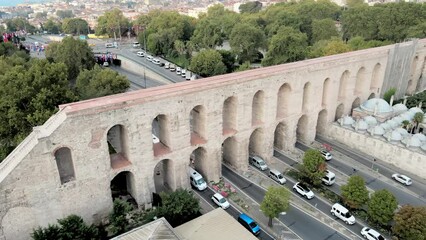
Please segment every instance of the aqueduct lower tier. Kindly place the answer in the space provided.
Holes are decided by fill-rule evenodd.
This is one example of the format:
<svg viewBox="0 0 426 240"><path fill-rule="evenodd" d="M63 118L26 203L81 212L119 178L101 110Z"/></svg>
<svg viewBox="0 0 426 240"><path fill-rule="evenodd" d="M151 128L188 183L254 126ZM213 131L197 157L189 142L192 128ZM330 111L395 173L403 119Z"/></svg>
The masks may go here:
<svg viewBox="0 0 426 240"><path fill-rule="evenodd" d="M385 90L383 86L391 86L385 76L390 73L402 75L396 85L405 87L397 91L405 93L424 89L426 85L425 61L426 57L426 39L416 42L411 42L281 65L242 72L95 99L60 106L60 111L49 119L44 125L36 128L0 166L0 203L1 235L6 239L27 239L33 227L46 225L73 213L82 216L86 221L95 222L106 216L112 208L112 196L119 193L119 187L124 188L139 205L149 205L152 201L152 193L157 191L157 186L164 185L169 188L188 187L187 166L191 163L209 180L217 181L221 174L222 159L239 169L246 170L248 154L255 153L268 160L272 158L273 147L285 150L293 150L296 140L312 142L317 132L326 133L328 124L369 98L381 96ZM395 48L414 50L402 53ZM387 69L398 65L400 69Z"/></svg>

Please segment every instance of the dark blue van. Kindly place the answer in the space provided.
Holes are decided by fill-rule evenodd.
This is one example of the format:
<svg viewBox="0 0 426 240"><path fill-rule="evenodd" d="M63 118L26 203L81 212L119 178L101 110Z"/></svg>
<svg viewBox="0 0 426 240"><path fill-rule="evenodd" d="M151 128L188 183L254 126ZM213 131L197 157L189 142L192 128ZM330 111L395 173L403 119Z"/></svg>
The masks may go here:
<svg viewBox="0 0 426 240"><path fill-rule="evenodd" d="M259 235L260 233L260 228L256 222L251 218L245 214L243 212L238 218L238 222L241 224L253 234L255 235Z"/></svg>

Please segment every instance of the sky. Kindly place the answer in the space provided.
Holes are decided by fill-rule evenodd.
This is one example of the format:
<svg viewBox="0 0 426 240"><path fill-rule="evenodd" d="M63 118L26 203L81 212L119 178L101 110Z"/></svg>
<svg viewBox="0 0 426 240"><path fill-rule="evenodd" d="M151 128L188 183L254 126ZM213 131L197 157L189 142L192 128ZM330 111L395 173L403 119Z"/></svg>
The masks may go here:
<svg viewBox="0 0 426 240"><path fill-rule="evenodd" d="M0 0L0 6L17 6L15 5L19 4L26 2L35 3L46 1L44 0Z"/></svg>

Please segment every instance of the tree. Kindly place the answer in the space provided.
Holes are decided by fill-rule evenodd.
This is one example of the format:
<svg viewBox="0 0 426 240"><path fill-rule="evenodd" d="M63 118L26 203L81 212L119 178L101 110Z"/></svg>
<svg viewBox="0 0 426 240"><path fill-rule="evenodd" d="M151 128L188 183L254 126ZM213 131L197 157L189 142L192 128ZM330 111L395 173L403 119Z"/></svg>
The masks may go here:
<svg viewBox="0 0 426 240"><path fill-rule="evenodd" d="M92 69L95 63L92 51L87 42L77 39L70 37L66 37L60 42L51 43L46 51L46 58L55 62L60 63L65 63L68 68L68 78L70 81L74 81L82 69Z"/></svg>
<svg viewBox="0 0 426 240"><path fill-rule="evenodd" d="M159 210L159 217L164 216L171 225L175 227L193 219L198 216L200 208L198 199L194 197L192 192L184 189L179 188L175 191L171 193L166 193L164 192L160 193L162 200L162 205Z"/></svg>
<svg viewBox="0 0 426 240"><path fill-rule="evenodd" d="M260 206L261 211L268 217L269 217L268 225L269 227L273 227L272 222L273 218L278 217L280 213L285 212L289 209L290 199L291 193L285 188L272 186L268 188L268 189L262 202Z"/></svg>
<svg viewBox="0 0 426 240"><path fill-rule="evenodd" d="M303 163L300 167L300 173L303 180L314 185L319 185L321 184L321 180L325 175L326 166L324 158L321 154L319 150L312 149L305 151L303 159Z"/></svg>
<svg viewBox="0 0 426 240"><path fill-rule="evenodd" d="M132 206L127 202L123 201L124 200L115 199L113 205L113 210L111 214L110 212L109 220L112 226L112 231L114 235L120 234L125 232L129 230L128 225L129 225L128 216L129 212L132 210Z"/></svg>
<svg viewBox="0 0 426 240"><path fill-rule="evenodd" d="M115 9L108 11L106 11L103 15L98 18L98 22L95 33L98 35L101 35L106 34L113 38L120 37L123 31L129 28L129 22L128 20L119 9L115 8Z"/></svg>
<svg viewBox="0 0 426 240"><path fill-rule="evenodd" d="M248 2L240 5L239 8L240 13L255 13L259 12L262 8L262 3L258 1L251 1L253 2Z"/></svg>
<svg viewBox="0 0 426 240"><path fill-rule="evenodd" d="M383 99L390 104L391 97L396 93L396 88L391 88L385 92L383 96Z"/></svg>
<svg viewBox="0 0 426 240"><path fill-rule="evenodd" d="M382 225L387 225L394 215L394 213L398 206L398 203L395 197L392 193L385 189L373 192L370 200L368 204L368 209L367 213L371 221L378 223Z"/></svg>
<svg viewBox="0 0 426 240"><path fill-rule="evenodd" d="M235 62L236 56L233 52L225 50L218 50L222 57L222 61L226 67L227 69L227 73L231 73L233 71Z"/></svg>
<svg viewBox="0 0 426 240"><path fill-rule="evenodd" d="M195 56L191 59L190 67L191 71L192 71L204 77L207 77L221 74L226 73L226 67L223 62L221 54L217 51L216 50L208 49L209 50L204 50L200 52Z"/></svg>
<svg viewBox="0 0 426 240"><path fill-rule="evenodd" d="M408 29L407 36L409 38L418 38L422 39L426 37L426 22L422 22L414 26L412 26Z"/></svg>
<svg viewBox="0 0 426 240"><path fill-rule="evenodd" d="M346 5L349 7L347 8L357 7L361 6L365 4L363 0L347 0L346 3Z"/></svg>
<svg viewBox="0 0 426 240"><path fill-rule="evenodd" d="M360 176L356 175L352 175L349 179L347 184L341 186L342 197L345 204L351 208L353 209L357 209L361 208L364 204L366 204L369 198L369 193L366 187L364 179Z"/></svg>
<svg viewBox="0 0 426 240"><path fill-rule="evenodd" d="M394 219L395 223L392 229L394 235L399 239L407 239L426 240L426 207L422 206L416 207L408 205L405 205L395 214Z"/></svg>
<svg viewBox="0 0 426 240"><path fill-rule="evenodd" d="M243 63L236 69L236 72L244 71L249 70L251 69L251 65L250 62L247 61Z"/></svg>
<svg viewBox="0 0 426 240"><path fill-rule="evenodd" d="M239 62L249 61L251 62L256 59L259 48L263 48L265 45L265 36L262 30L254 26L250 25L246 23L240 23L235 25L231 33L229 41L232 51L236 53L238 57Z"/></svg>
<svg viewBox="0 0 426 240"><path fill-rule="evenodd" d="M58 17L59 18L61 19L72 18L74 17L74 15L72 11L73 10L58 10L57 9L56 14Z"/></svg>
<svg viewBox="0 0 426 240"><path fill-rule="evenodd" d="M316 43L310 48L309 55L312 59L313 58L324 56L327 56L352 51L351 47L347 44L346 44L341 40L337 38L333 38L329 40L321 40Z"/></svg>
<svg viewBox="0 0 426 240"><path fill-rule="evenodd" d="M302 60L306 57L307 52L306 50L308 46L306 34L302 33L299 31L289 27L282 27L278 30L277 34L272 37L265 57L262 62L262 66L267 66Z"/></svg>
<svg viewBox="0 0 426 240"><path fill-rule="evenodd" d="M38 12L37 14L36 12L35 18L39 20L42 20L46 18L47 16L47 12Z"/></svg>
<svg viewBox="0 0 426 240"><path fill-rule="evenodd" d="M335 25L335 21L331 19L322 19L318 20L313 20L312 25L312 34L311 43L314 43L320 40L325 40L329 39L333 37L337 37L340 35L339 34Z"/></svg>
<svg viewBox="0 0 426 240"><path fill-rule="evenodd" d="M29 21L23 18L13 18L6 21L6 26L8 31L11 32L22 30L33 33L36 29L35 27L28 22Z"/></svg>
<svg viewBox="0 0 426 240"><path fill-rule="evenodd" d="M424 117L424 113L422 112L418 112L414 114L413 121L415 125L416 133L420 132L419 131L420 125L423 121Z"/></svg>
<svg viewBox="0 0 426 240"><path fill-rule="evenodd" d="M54 34L58 34L61 30L61 24L57 22L56 22L51 18L49 18L43 26L43 29L48 32Z"/></svg>
<svg viewBox="0 0 426 240"><path fill-rule="evenodd" d="M68 34L72 34L76 35L85 34L89 33L89 27L87 21L84 20L79 18L67 18L63 20L62 27L63 31Z"/></svg>
<svg viewBox="0 0 426 240"><path fill-rule="evenodd" d="M113 94L122 93L126 91L130 86L130 84L126 77L119 74L115 71L108 69L103 69L99 66L95 66L93 70L83 70L78 76L76 82L76 90L81 100L99 97Z"/></svg>

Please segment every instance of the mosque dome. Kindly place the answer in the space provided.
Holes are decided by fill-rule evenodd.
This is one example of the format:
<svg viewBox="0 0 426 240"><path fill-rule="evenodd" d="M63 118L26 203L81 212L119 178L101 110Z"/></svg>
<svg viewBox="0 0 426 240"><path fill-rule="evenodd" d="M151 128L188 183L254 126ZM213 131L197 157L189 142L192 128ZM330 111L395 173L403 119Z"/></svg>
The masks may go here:
<svg viewBox="0 0 426 240"><path fill-rule="evenodd" d="M426 144L423 144L421 147L422 150L426 151Z"/></svg>
<svg viewBox="0 0 426 240"><path fill-rule="evenodd" d="M377 119L375 117L371 116L366 116L363 118L366 123L370 126L374 126L377 125Z"/></svg>
<svg viewBox="0 0 426 240"><path fill-rule="evenodd" d="M405 119L404 120L401 116L397 116L391 119L394 120L396 123L401 124Z"/></svg>
<svg viewBox="0 0 426 240"><path fill-rule="evenodd" d="M409 111L415 113L419 112L423 113L422 109L421 109L417 107L413 107L409 109Z"/></svg>
<svg viewBox="0 0 426 240"><path fill-rule="evenodd" d="M345 126L349 126L353 124L355 122L353 118L349 116L345 116L341 118L337 121L341 124Z"/></svg>
<svg viewBox="0 0 426 240"><path fill-rule="evenodd" d="M402 144L403 143L407 145L407 147L420 147L421 145L421 141L419 139L412 137L407 137L402 140Z"/></svg>
<svg viewBox="0 0 426 240"><path fill-rule="evenodd" d="M418 134L414 134L413 137L413 138L417 138L418 139L422 142L426 142L426 136L425 135L421 133L416 133Z"/></svg>
<svg viewBox="0 0 426 240"><path fill-rule="evenodd" d="M369 132L373 135L378 135L380 136L384 134L385 133L384 129L380 126L375 126L373 127L369 129L368 128L368 132Z"/></svg>
<svg viewBox="0 0 426 240"><path fill-rule="evenodd" d="M402 136L398 131L394 130L392 131L390 131L384 134L384 135L388 140L389 141L398 141L402 140Z"/></svg>
<svg viewBox="0 0 426 240"><path fill-rule="evenodd" d="M396 121L391 119L391 120L386 121L386 123L390 125L392 129L393 129L397 128L400 124L396 122Z"/></svg>
<svg viewBox="0 0 426 240"><path fill-rule="evenodd" d="M386 131L387 130L393 129L392 128L392 126L387 122L385 122L379 125Z"/></svg>
<svg viewBox="0 0 426 240"><path fill-rule="evenodd" d="M364 120L360 120L352 124L352 126L355 130L360 131L364 131L368 129L368 125Z"/></svg>
<svg viewBox="0 0 426 240"><path fill-rule="evenodd" d="M370 99L361 104L360 108L365 111L371 112L372 113L381 114L393 112L393 108L384 100L379 98L372 98L374 99Z"/></svg>
<svg viewBox="0 0 426 240"><path fill-rule="evenodd" d="M407 111L409 109L403 104L401 103L397 103L399 104L395 104L395 105L391 107L393 108L394 112L398 112L398 113Z"/></svg>
<svg viewBox="0 0 426 240"><path fill-rule="evenodd" d="M411 121L413 117L413 115L407 112L408 113L404 113L398 116L404 120Z"/></svg>
<svg viewBox="0 0 426 240"><path fill-rule="evenodd" d="M408 134L407 130L401 127L398 128L394 130L398 132L402 135L403 136L409 135Z"/></svg>

